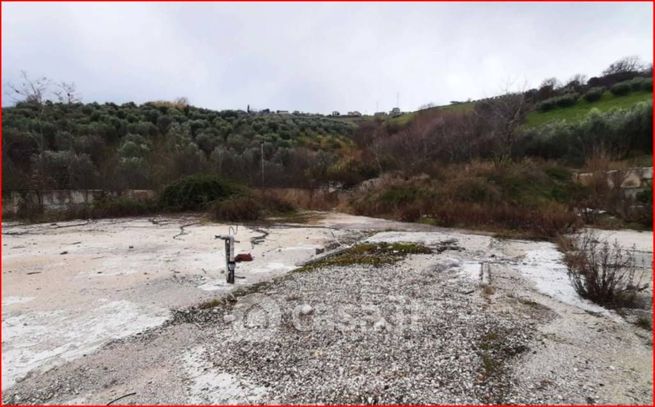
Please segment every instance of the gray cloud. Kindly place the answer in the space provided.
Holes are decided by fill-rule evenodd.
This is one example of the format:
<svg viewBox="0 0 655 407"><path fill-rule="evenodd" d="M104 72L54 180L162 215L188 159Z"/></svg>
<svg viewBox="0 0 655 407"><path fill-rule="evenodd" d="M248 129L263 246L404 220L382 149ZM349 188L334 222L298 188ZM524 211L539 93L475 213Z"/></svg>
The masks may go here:
<svg viewBox="0 0 655 407"><path fill-rule="evenodd" d="M567 3L465 4L419 3L407 4L319 3L297 4L113 3L51 4L37 3L4 3L2 17L3 82L16 81L21 71L76 83L85 101L141 102L185 96L195 105L216 109L253 107L324 112L354 110L370 112L393 107L399 92L401 108L409 110L429 102L437 103L496 95L509 86L537 86L544 78L554 76L564 80L579 72L595 76L618 57L636 55L649 63L652 59L652 3Z"/></svg>

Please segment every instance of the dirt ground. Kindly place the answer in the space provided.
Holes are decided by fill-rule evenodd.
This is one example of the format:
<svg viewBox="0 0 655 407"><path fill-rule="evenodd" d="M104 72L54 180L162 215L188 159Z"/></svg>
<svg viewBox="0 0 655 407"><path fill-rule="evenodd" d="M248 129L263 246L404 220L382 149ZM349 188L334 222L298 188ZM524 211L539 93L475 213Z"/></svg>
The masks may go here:
<svg viewBox="0 0 655 407"><path fill-rule="evenodd" d="M237 252L251 252L255 260L238 264L236 285L225 284L223 243L213 237L228 232L228 226L206 222L196 217L143 218L33 225L3 224L2 287L2 386L4 403L50 403L105 404L125 395L117 404L148 403L511 403L650 404L652 400L652 333L618 315L579 298L569 283L560 254L552 243L499 239L488 235L332 213L314 213L309 223L238 227ZM433 253L409 255L397 264L318 267L309 271L293 271L306 262L363 240L370 242L416 242L432 249ZM648 266L652 258L652 233L623 231L612 234L627 248L634 243ZM202 310L196 305L228 297L236 289L238 296Z"/></svg>

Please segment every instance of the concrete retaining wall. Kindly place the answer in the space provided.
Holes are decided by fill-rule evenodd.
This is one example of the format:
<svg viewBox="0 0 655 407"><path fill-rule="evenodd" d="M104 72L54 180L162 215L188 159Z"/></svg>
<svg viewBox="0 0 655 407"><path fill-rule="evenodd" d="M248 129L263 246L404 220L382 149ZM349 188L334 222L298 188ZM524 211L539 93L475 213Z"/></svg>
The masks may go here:
<svg viewBox="0 0 655 407"><path fill-rule="evenodd" d="M574 173L574 180L583 185L590 185L596 181L597 177L603 177L605 178L609 188L615 188L618 186L624 193L625 197L630 198L635 198L637 194L646 190L652 186L653 172L653 167L640 167L638 168L632 168L625 170L612 170L601 173L585 172L587 173Z"/></svg>
<svg viewBox="0 0 655 407"><path fill-rule="evenodd" d="M42 206L44 211L49 212L54 212L83 207L108 197L124 197L142 201L154 198L155 192L151 190L127 190L119 192L115 191L93 190L47 190L43 191L29 190L22 191L11 191L2 196L2 210L3 216L16 214L22 205L28 205L32 207Z"/></svg>

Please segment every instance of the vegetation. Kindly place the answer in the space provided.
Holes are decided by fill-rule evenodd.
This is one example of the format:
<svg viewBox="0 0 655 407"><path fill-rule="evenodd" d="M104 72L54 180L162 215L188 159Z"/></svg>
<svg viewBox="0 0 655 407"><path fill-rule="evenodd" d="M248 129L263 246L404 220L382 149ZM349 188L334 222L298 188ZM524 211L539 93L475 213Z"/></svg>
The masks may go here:
<svg viewBox="0 0 655 407"><path fill-rule="evenodd" d="M605 211L621 221L650 226L652 199L643 191L634 200L623 197L616 188L607 188L606 172L610 163L642 160L652 152L652 71L634 58L624 58L611 65L601 76L588 79L579 73L563 84L555 78L546 79L540 87L476 101L456 102L444 107L431 107L392 118L338 118L298 113L245 112L237 110L213 111L190 106L186 100L149 102L144 105L80 103L71 84L63 84L55 103L48 98L47 81L28 79L12 88L21 98L16 106L3 109L3 191L40 191L48 189L98 189L115 192L127 189L156 189L159 199L143 208L128 202L112 202L107 213L135 213L158 210L207 210L214 219L228 221L249 221L291 210L287 203L253 192L252 187L284 187L350 189L348 204L321 193L325 209L338 202L343 209L358 213L440 225L489 229L500 233L536 237L552 237L575 229L581 221L596 222L593 214ZM601 151L610 157L593 170L598 180L584 188L573 181L572 169L584 167ZM19 214L40 213L27 201ZM357 187L365 180L367 187Z"/></svg>
<svg viewBox="0 0 655 407"><path fill-rule="evenodd" d="M595 107L579 120L570 122L565 120L556 121L543 126L524 130L522 136L516 146L514 151L517 156L526 156L540 157L546 159L558 159L575 166L580 166L599 148L605 149L618 158L625 158L635 154L649 154L652 149L652 138L646 135L652 134L652 102L648 101L634 104L630 107L625 109L613 109L603 112Z"/></svg>
<svg viewBox="0 0 655 407"><path fill-rule="evenodd" d="M540 111L534 111L529 113L526 118L525 128L530 129L554 122L565 121L569 123L574 123L583 119L592 109L596 109L600 112L605 112L614 109L624 109L629 108L638 103L652 100L652 91L640 91L634 92L625 96L616 96L608 91L604 91L598 96L599 88L592 88L588 92L582 99L577 101L574 105L564 108L554 108L546 112ZM592 92L591 100L588 99L588 94Z"/></svg>
<svg viewBox="0 0 655 407"><path fill-rule="evenodd" d="M528 237L551 237L574 229L577 225L577 219L570 204L586 193L583 187L573 182L570 172L564 168L549 163L524 161L498 166L488 162L445 166L431 178L419 177L407 179L402 177L389 178L364 194L356 196L351 203L356 213L365 215L389 217L405 221L415 221L442 226L475 228L492 230L504 234L512 233Z"/></svg>
<svg viewBox="0 0 655 407"><path fill-rule="evenodd" d="M160 195L160 202L163 208L175 211L180 211L203 210L208 208L209 204L215 201L227 198L240 191L238 187L228 183L216 176L204 175L195 175L183 178L165 187Z"/></svg>
<svg viewBox="0 0 655 407"><path fill-rule="evenodd" d="M193 107L181 102L153 102L138 106L134 104L56 103L41 100L41 96L28 98L13 107L3 108L3 184L5 190L36 189L94 189L117 190L126 188L157 189L182 177L195 174L215 174L240 183L274 186L311 186L325 181L328 168L337 162L351 144L350 137L356 125L322 116L299 115L257 114L234 110L221 112Z"/></svg>
<svg viewBox="0 0 655 407"><path fill-rule="evenodd" d="M322 259L308 264L298 271L308 271L316 268L320 268L332 266L347 266L357 264L371 265L377 267L387 264L392 264L401 260L409 254L428 254L432 252L431 249L419 244L413 243L361 243L335 255L326 257Z"/></svg>
<svg viewBox="0 0 655 407"><path fill-rule="evenodd" d="M607 241L601 241L592 233L587 232L571 239L560 239L560 246L565 253L565 260L569 267L569 276L576 290L581 296L604 306L612 308L621 307L632 307L635 302L636 295L648 287L648 283L642 283L642 275L637 272L637 267L634 255L628 250L623 250L617 241L612 244Z"/></svg>
<svg viewBox="0 0 655 407"><path fill-rule="evenodd" d="M209 211L210 215L214 220L223 221L253 221L262 219L268 216L278 216L283 215L287 216L296 209L289 203L271 195L251 192L247 194L234 195L226 199L215 201L211 206Z"/></svg>

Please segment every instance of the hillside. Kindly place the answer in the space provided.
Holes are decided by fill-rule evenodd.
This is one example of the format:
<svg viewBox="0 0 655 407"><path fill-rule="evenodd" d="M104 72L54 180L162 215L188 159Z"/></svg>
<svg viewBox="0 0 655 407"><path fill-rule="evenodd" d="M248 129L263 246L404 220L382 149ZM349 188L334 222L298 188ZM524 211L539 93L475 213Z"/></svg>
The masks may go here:
<svg viewBox="0 0 655 407"><path fill-rule="evenodd" d="M262 164L268 182L275 183L305 184L321 175L341 149L347 149L352 144L350 136L357 125L351 123L317 115L262 113L248 113L236 110L214 111L172 102L157 102L142 104L71 104L47 102L43 104L23 103L3 109L3 185L5 190L32 188L96 188L109 189L132 188L157 188L180 177L200 172L217 172L227 177L250 183L261 180Z"/></svg>
<svg viewBox="0 0 655 407"><path fill-rule="evenodd" d="M614 108L619 109L623 109L631 107L640 102L652 100L653 95L651 91L640 91L631 93L627 95L614 95L607 90L598 101L590 102L583 99L578 100L573 106L563 107L559 107L547 112L533 111L527 115L525 123L526 128L538 127L544 124L556 121L563 120L570 122L580 121L594 108L604 112Z"/></svg>

